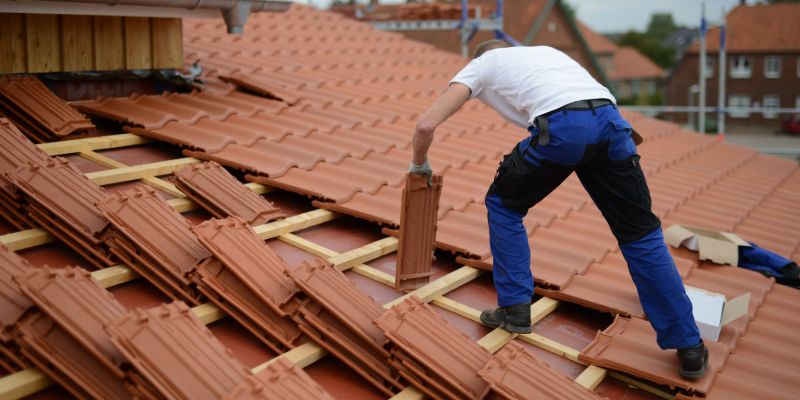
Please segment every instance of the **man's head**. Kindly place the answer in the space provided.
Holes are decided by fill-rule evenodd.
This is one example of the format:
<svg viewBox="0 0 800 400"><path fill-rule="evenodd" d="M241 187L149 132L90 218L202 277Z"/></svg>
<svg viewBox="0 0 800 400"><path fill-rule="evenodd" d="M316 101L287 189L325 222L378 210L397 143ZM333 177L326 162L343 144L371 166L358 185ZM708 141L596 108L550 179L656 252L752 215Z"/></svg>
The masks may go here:
<svg viewBox="0 0 800 400"><path fill-rule="evenodd" d="M490 40L479 44L475 50L474 55L475 59L479 57L488 51L493 49L510 47L508 43L504 41L500 40Z"/></svg>

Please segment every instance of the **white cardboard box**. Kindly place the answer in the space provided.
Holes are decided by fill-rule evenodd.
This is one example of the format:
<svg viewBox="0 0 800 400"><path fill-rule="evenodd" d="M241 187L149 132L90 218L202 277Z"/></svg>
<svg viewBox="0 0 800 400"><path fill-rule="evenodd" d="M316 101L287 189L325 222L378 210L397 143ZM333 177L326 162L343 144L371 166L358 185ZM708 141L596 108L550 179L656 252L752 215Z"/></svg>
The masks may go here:
<svg viewBox="0 0 800 400"><path fill-rule="evenodd" d="M744 240L734 233L716 231L681 225L673 225L664 231L665 240L670 245L677 248L683 246L694 251L698 251L700 260L708 260L716 263L723 264L738 265L738 247L743 246L751 247L750 243Z"/></svg>
<svg viewBox="0 0 800 400"><path fill-rule="evenodd" d="M686 285L686 292L692 303L694 317L701 334L701 337L708 340L717 341L723 326L747 314L749 304L750 296L749 292L728 301L725 295Z"/></svg>

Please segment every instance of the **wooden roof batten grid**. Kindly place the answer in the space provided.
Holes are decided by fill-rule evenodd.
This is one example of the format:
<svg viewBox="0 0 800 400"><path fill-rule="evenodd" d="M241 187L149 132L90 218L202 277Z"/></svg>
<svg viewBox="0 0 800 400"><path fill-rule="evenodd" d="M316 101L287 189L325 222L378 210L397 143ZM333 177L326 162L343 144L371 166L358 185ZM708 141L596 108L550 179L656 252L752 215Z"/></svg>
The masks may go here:
<svg viewBox="0 0 800 400"><path fill-rule="evenodd" d="M316 209L252 228L264 240L276 238L299 249L328 260L342 271L349 270L390 287L394 287L394 276L364 264L397 250L398 240L390 236L343 253L339 253L294 234L298 231L325 223L337 218L337 214L326 210ZM171 184L156 177L170 174L182 166L201 161L188 157L133 166L128 166L94 151L145 144L153 140L127 133L36 145L50 156L76 154L109 168L97 183L101 185L140 180L161 190L169 189ZM463 266L439 278L384 305L387 309L412 296L479 323L480 311L443 296L479 277L486 271L467 266ZM535 333L522 335L513 334L501 329L496 329L476 342L493 354L516 338L579 364L587 364L577 358L580 351ZM0 378L0 398L7 399L21 398L45 389L55 383L37 368L29 368ZM590 364L574 381L592 391L606 378L610 376L663 398L672 399L673 395L645 382ZM279 358L283 358L303 368L324 357L328 353L314 342L308 342L254 367L251 372L257 373ZM39 228L1 235L0 242L13 250L22 250L58 240ZM105 289L139 278L135 272L122 265L116 265L90 273ZM206 303L192 308L192 312L206 325L226 317L225 313L212 303ZM531 306L533 325L554 311L561 302L543 296ZM166 201L177 211L184 212L195 209L197 205L184 196ZM391 399L423 399L425 395L410 385ZM260 195L274 190L261 184L248 183L247 187ZM183 195L175 187L176 195ZM95 173L86 173L90 179Z"/></svg>

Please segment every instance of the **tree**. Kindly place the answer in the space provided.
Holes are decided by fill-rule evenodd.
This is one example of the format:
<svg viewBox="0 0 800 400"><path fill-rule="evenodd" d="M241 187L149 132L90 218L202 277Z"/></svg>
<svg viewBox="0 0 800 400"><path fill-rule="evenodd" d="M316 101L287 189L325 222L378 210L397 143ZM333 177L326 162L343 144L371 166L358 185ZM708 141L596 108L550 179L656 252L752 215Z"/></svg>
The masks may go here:
<svg viewBox="0 0 800 400"><path fill-rule="evenodd" d="M674 21L671 13L656 13L651 15L651 18L647 27L646 33L650 36L662 41L668 37L674 31L679 28Z"/></svg>
<svg viewBox="0 0 800 400"><path fill-rule="evenodd" d="M619 39L619 45L633 47L649 58L654 62L663 68L668 68L672 66L674 59L674 50L661 45L661 40L648 33L643 33L630 30Z"/></svg>

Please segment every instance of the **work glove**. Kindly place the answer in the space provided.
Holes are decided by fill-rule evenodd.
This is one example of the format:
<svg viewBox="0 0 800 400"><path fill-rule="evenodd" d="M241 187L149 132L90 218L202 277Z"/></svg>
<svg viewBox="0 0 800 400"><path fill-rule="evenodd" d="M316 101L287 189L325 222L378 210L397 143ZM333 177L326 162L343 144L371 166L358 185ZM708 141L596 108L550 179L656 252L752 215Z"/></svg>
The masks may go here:
<svg viewBox="0 0 800 400"><path fill-rule="evenodd" d="M428 188L432 186L432 174L433 172L430 164L427 159L423 164L419 165L413 163L413 160L408 170L409 174L422 175L427 177Z"/></svg>

